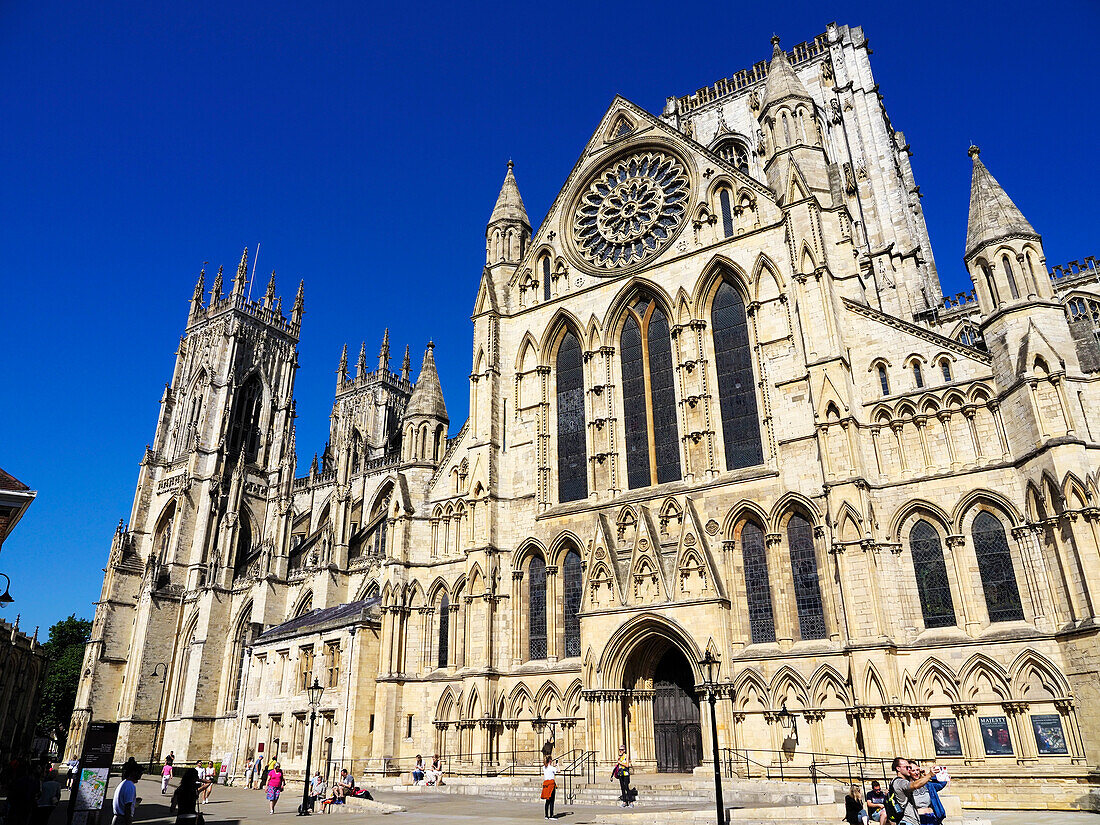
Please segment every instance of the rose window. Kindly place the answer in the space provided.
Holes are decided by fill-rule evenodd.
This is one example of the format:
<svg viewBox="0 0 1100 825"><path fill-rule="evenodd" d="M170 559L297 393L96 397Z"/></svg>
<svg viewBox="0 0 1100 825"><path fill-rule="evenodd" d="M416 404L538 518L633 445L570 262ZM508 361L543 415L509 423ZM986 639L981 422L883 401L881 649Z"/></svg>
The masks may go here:
<svg viewBox="0 0 1100 825"><path fill-rule="evenodd" d="M587 263L603 270L617 270L640 262L652 256L671 239L682 225L687 210L690 182L683 164L674 156L658 151L645 151L616 160L595 177L582 197L573 219L574 240L578 251Z"/></svg>

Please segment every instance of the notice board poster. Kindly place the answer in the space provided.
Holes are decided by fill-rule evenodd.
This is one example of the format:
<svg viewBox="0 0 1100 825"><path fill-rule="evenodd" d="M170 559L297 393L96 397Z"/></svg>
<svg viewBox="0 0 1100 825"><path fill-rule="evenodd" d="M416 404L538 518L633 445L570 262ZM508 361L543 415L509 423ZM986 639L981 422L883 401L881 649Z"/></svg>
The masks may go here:
<svg viewBox="0 0 1100 825"><path fill-rule="evenodd" d="M981 729L986 756L1013 755L1013 749L1006 717L1002 716L991 716L989 717L979 717L979 722Z"/></svg>
<svg viewBox="0 0 1100 825"><path fill-rule="evenodd" d="M107 794L110 768L112 764L118 732L118 722L90 723L86 736L77 775L77 785L70 799L69 808L69 819L72 825L95 825Z"/></svg>
<svg viewBox="0 0 1100 825"><path fill-rule="evenodd" d="M1060 716L1056 714L1031 715L1031 720L1039 755L1068 755L1067 743L1063 730Z"/></svg>
<svg viewBox="0 0 1100 825"><path fill-rule="evenodd" d="M959 734L957 720L953 718L932 718L930 722L936 756L962 756L961 738Z"/></svg>

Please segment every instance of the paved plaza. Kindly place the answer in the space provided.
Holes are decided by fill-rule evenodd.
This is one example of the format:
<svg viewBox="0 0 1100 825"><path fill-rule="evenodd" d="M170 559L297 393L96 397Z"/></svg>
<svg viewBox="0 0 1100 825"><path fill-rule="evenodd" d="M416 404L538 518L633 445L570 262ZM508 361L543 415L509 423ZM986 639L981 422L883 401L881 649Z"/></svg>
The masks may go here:
<svg viewBox="0 0 1100 825"><path fill-rule="evenodd" d="M335 817L331 825L345 825L386 821L390 825L410 825L428 820L439 825L457 825L474 822L491 823L508 823L542 819L542 808L535 781L533 777L530 803L483 798L473 795L434 793L429 789L414 793L376 792L377 801L406 808L405 812L386 814L359 810L358 806L350 805L331 814L314 814L324 818ZM203 812L207 825L232 825L238 823L270 822L275 818L294 818L302 795L300 783L292 783L278 804L274 818L268 812L268 805L263 791L217 786ZM1056 822L1060 825L1100 825L1100 815L1080 812L1051 812L969 811L959 820L948 820L948 825L967 822L977 817L988 820L993 825L1031 825L1040 821ZM169 796L160 795L159 782L147 778L139 783L139 793L142 799L135 822L144 825L173 825L174 817L169 810ZM566 825L577 825L593 822L597 816L620 811L616 806L594 805L572 806L559 804L556 818ZM65 799L51 820L50 825L64 825ZM657 814L666 809L657 806L647 808L642 800L635 812L650 810ZM112 777L112 789L117 785L117 778Z"/></svg>

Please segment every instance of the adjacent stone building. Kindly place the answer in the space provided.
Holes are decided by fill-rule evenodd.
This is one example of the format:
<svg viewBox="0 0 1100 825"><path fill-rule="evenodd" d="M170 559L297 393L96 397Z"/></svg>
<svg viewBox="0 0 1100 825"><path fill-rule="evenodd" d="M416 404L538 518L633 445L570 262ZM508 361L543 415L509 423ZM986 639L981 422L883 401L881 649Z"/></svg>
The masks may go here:
<svg viewBox="0 0 1100 825"><path fill-rule="evenodd" d="M338 700L321 742L347 736L342 758L376 761L442 751L452 771L531 758L546 720L553 720L559 747L610 763L624 742L641 770L689 771L712 757L697 694L706 650L720 658L719 741L761 760L805 764L811 753L926 756L947 763L965 787L997 790L1002 800L1082 805L1100 752L1100 686L1095 604L1100 597L1099 289L1094 261L1048 270L1041 239L972 149L973 167L965 264L975 291L943 298L905 139L886 115L861 29L830 25L824 34L729 78L669 103L658 117L616 97L537 230L531 226L510 164L486 231L486 260L474 300L468 418L453 437L430 343L414 384L407 352L400 372L391 371L388 336L376 364L340 362L329 444L304 477L295 474L293 385L304 292L286 319L272 281L263 300L246 299L246 259L226 295L220 269L209 297L200 276L153 442L143 460L132 515L112 546L70 742L92 718L119 718L122 753L148 750L157 719L165 717L162 749L191 760L268 748L304 706L285 707L287 668L302 678L327 672L320 649L347 633L317 631L325 611L379 600L379 634L361 637L355 700ZM159 661L169 665L165 704L142 681ZM267 676L277 654L285 677Z"/></svg>

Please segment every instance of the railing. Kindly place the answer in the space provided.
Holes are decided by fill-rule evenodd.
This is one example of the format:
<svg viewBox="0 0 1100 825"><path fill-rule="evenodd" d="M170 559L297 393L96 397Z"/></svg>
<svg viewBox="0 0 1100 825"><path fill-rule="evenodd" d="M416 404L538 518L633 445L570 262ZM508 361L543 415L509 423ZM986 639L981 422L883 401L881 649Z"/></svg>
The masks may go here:
<svg viewBox="0 0 1100 825"><path fill-rule="evenodd" d="M564 779L563 786L563 800L565 804L573 804L576 799L577 784L591 784L595 782L595 751L587 751L576 749L566 754L557 761L565 766L561 768L560 774Z"/></svg>

